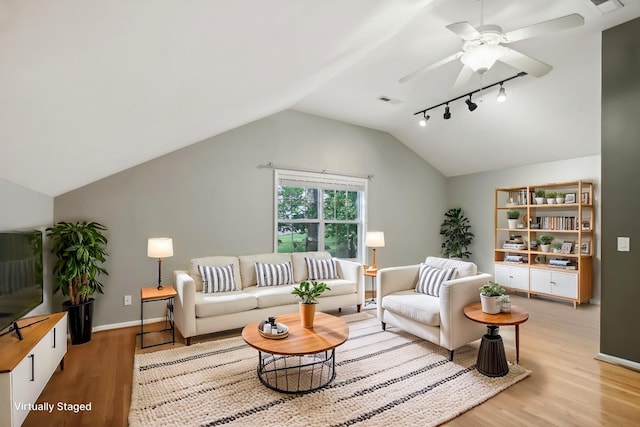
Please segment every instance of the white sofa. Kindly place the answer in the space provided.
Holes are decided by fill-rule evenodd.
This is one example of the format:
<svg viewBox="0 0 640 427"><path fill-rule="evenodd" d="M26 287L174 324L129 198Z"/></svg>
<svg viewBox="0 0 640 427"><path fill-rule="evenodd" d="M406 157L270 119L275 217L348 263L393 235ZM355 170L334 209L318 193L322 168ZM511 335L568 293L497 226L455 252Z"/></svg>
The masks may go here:
<svg viewBox="0 0 640 427"><path fill-rule="evenodd" d="M240 256L215 256L191 259L189 271L180 270L174 272L177 295L174 300L174 313L175 325L186 340L186 344L190 345L191 337L221 331L240 328L249 323L270 317L298 311L299 299L290 293L295 285L309 277L305 258L324 259L331 259L329 252L301 252L292 254L274 253ZM337 279L317 280L327 283L331 290L326 291L318 300L317 310L322 311L340 309L354 304L359 312L364 301L364 284L363 265L354 262L336 259L336 267ZM202 278L198 270L198 265L213 267L233 266L233 273L238 290L225 292L203 293ZM257 286L255 262L270 264L277 264L288 262L292 264L294 284L274 286Z"/></svg>
<svg viewBox="0 0 640 427"><path fill-rule="evenodd" d="M434 343L449 350L449 360L453 360L454 350L466 344L482 337L486 330L486 326L473 322L464 316L463 310L466 305L480 300L479 287L494 279L492 275L484 273L478 273L476 265L470 262L434 257L427 257L424 264L441 269L455 268L455 272L451 279L443 282L440 289L439 297L419 293L415 291L418 280L420 264L379 269L377 273L377 314L382 323L382 328L386 329L386 322L419 337Z"/></svg>

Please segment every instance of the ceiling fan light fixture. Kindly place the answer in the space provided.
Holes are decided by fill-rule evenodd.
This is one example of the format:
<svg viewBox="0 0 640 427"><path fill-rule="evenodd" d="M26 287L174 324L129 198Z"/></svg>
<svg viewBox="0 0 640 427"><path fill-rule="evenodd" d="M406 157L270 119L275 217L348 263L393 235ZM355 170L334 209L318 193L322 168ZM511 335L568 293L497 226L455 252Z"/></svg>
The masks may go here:
<svg viewBox="0 0 640 427"><path fill-rule="evenodd" d="M501 103L506 101L507 97L506 92L504 88L501 83L500 87L496 100Z"/></svg>
<svg viewBox="0 0 640 427"><path fill-rule="evenodd" d="M445 111L443 117L446 120L450 119L451 117L450 109L448 105L448 103L445 108Z"/></svg>
<svg viewBox="0 0 640 427"><path fill-rule="evenodd" d="M472 69L475 72L479 74L483 74L492 67L495 63L503 54L503 50L500 45L488 44L482 44L471 48L462 55L461 62Z"/></svg>
<svg viewBox="0 0 640 427"><path fill-rule="evenodd" d="M470 112L471 110L471 112L477 109L478 105L474 102L472 101L471 96L470 94L469 97L465 102L467 105Z"/></svg>

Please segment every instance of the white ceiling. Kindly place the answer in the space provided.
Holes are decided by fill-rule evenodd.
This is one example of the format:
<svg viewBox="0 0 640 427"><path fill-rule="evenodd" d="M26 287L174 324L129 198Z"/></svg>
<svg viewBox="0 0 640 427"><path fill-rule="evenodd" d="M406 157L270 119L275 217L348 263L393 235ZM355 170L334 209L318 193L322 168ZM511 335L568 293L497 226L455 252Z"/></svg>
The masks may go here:
<svg viewBox="0 0 640 427"><path fill-rule="evenodd" d="M639 16L640 0L624 0L624 8L604 16L589 0L484 0L484 24L497 24L507 31L572 13L580 13L586 20L585 26L510 44L513 48L554 66L552 72L539 79L527 76L504 84L510 99L504 104L495 104L495 88L485 93L476 112L470 113L462 100L451 104L452 120L442 120L442 107L433 111L427 128L419 128L413 113L459 95L448 93L461 66L453 62L400 85L398 78L460 50L460 39L444 26L461 20L480 26L481 2L477 0L135 0L0 0L0 177L53 197L143 162L277 112L291 108L389 132L447 176L596 154L600 153L600 31ZM499 64L469 86L468 91L515 74L517 70ZM376 99L383 95L402 101L398 104L384 103Z"/></svg>

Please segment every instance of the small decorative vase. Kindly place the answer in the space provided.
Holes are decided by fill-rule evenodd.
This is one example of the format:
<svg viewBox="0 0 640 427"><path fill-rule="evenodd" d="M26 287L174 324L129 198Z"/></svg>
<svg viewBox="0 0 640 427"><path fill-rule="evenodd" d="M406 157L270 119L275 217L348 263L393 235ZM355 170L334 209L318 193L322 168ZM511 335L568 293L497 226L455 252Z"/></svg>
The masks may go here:
<svg viewBox="0 0 640 427"><path fill-rule="evenodd" d="M508 219L508 225L509 229L516 229L517 227L517 219Z"/></svg>
<svg viewBox="0 0 640 427"><path fill-rule="evenodd" d="M549 199L545 199L547 200L547 204L555 204L555 200L556 202L555 198L547 198Z"/></svg>
<svg viewBox="0 0 640 427"><path fill-rule="evenodd" d="M564 204L565 202L565 198L556 198L556 204Z"/></svg>
<svg viewBox="0 0 640 427"><path fill-rule="evenodd" d="M537 205L542 205L543 203L544 205L545 199L541 197L536 197L535 200Z"/></svg>
<svg viewBox="0 0 640 427"><path fill-rule="evenodd" d="M313 328L315 313L316 304L311 304L299 303L300 311L301 323L304 328Z"/></svg>
<svg viewBox="0 0 640 427"><path fill-rule="evenodd" d="M501 312L504 313L510 313L511 311L511 304L510 297L506 295L501 298Z"/></svg>
<svg viewBox="0 0 640 427"><path fill-rule="evenodd" d="M550 250L550 244L548 245L540 245L540 250L543 252L549 252Z"/></svg>
<svg viewBox="0 0 640 427"><path fill-rule="evenodd" d="M501 300L502 296L492 296L488 297L481 294L481 304L483 312L489 314L496 314L501 312L502 304Z"/></svg>

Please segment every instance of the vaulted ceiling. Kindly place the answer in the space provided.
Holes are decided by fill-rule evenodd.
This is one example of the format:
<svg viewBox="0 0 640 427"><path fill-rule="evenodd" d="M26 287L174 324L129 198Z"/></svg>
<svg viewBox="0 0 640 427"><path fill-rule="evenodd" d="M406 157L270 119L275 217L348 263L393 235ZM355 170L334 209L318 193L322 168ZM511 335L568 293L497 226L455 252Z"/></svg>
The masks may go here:
<svg viewBox="0 0 640 427"><path fill-rule="evenodd" d="M640 16L640 0L624 0L625 7L605 15L588 0L348 0L135 0L67 0L63 1L7 0L0 1L0 178L54 197L109 175L285 109L294 109L389 132L448 177L519 165L600 154L600 31ZM480 108L470 113L462 100L451 104L452 119L442 120L442 108L433 110L427 127L420 128L413 113L461 94L450 92L462 64L454 61L401 84L398 78L460 50L460 37L445 28L450 23L467 21L474 25L495 24L508 31L576 12L586 18L583 26L513 43L509 46L555 67L542 78L526 76L505 84L509 99L503 104L495 104L495 88L474 96ZM481 77L476 75L462 91L468 92L515 74L518 70L498 63ZM379 97L390 97L394 102L380 102Z"/></svg>

